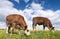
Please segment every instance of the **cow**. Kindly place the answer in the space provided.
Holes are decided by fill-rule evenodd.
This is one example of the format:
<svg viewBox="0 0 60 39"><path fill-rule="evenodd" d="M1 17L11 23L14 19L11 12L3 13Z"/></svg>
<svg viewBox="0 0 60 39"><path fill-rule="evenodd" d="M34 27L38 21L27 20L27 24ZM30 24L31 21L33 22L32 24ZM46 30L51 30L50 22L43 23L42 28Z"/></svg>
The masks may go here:
<svg viewBox="0 0 60 39"><path fill-rule="evenodd" d="M36 30L37 23L39 25L43 25L43 30L45 30L45 26L46 28L47 26L50 31L53 30L54 30L54 28L51 23L51 22L48 18L44 17L33 17L33 25L32 23L33 30Z"/></svg>
<svg viewBox="0 0 60 39"><path fill-rule="evenodd" d="M26 32L28 32L24 34L28 35L26 34L30 32L29 31L27 28L27 25L23 16L18 14L11 14L7 16L6 19L6 33L10 33L10 29L11 29L13 34L15 28L16 29L20 30L21 29L25 31Z"/></svg>

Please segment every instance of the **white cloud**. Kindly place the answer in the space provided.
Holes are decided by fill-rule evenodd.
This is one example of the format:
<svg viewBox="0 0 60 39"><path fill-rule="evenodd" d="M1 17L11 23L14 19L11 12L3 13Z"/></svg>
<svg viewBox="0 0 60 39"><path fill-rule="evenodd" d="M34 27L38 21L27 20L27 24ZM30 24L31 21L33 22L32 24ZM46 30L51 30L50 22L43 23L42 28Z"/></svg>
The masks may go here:
<svg viewBox="0 0 60 39"><path fill-rule="evenodd" d="M0 0L1 1L8 1L6 0Z"/></svg>
<svg viewBox="0 0 60 39"><path fill-rule="evenodd" d="M32 8L35 10L39 10L38 9L40 10L44 8L40 5L42 4L38 4L34 2L32 2L31 7Z"/></svg>
<svg viewBox="0 0 60 39"><path fill-rule="evenodd" d="M19 3L19 0L14 0L18 3Z"/></svg>
<svg viewBox="0 0 60 39"><path fill-rule="evenodd" d="M24 14L27 18L28 20L31 16L31 13L33 13L33 10L31 9L26 9L28 8L24 9L23 14L24 12Z"/></svg>
<svg viewBox="0 0 60 39"><path fill-rule="evenodd" d="M24 0L26 3L30 1L28 0Z"/></svg>
<svg viewBox="0 0 60 39"><path fill-rule="evenodd" d="M0 1L0 8L6 8L4 9L9 8L13 7L13 5L10 1L4 0L6 1L1 0L3 1Z"/></svg>
<svg viewBox="0 0 60 39"><path fill-rule="evenodd" d="M5 29L6 28L6 24L4 22L0 22L0 29Z"/></svg>

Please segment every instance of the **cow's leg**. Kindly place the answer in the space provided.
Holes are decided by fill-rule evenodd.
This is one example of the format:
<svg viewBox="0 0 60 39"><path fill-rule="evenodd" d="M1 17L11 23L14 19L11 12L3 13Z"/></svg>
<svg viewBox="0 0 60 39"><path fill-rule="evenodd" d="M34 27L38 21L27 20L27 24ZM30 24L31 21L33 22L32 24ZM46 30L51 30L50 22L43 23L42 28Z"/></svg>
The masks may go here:
<svg viewBox="0 0 60 39"><path fill-rule="evenodd" d="M36 23L34 24L33 22L32 28L33 26L33 31L37 30L36 29Z"/></svg>
<svg viewBox="0 0 60 39"><path fill-rule="evenodd" d="M16 24L14 23L12 23L12 24L11 31L12 29L11 35L14 31L14 29Z"/></svg>
<svg viewBox="0 0 60 39"><path fill-rule="evenodd" d="M45 24L43 24L43 30L45 30Z"/></svg>
<svg viewBox="0 0 60 39"><path fill-rule="evenodd" d="M20 36L20 29L18 29L18 32Z"/></svg>
<svg viewBox="0 0 60 39"><path fill-rule="evenodd" d="M21 27L17 28L18 33L20 36L20 28ZM18 24L17 27L19 26Z"/></svg>
<svg viewBox="0 0 60 39"><path fill-rule="evenodd" d="M6 32L8 35L8 26L6 26Z"/></svg>
<svg viewBox="0 0 60 39"><path fill-rule="evenodd" d="M8 26L8 33L10 33L10 26Z"/></svg>
<svg viewBox="0 0 60 39"><path fill-rule="evenodd" d="M6 32L8 35L8 26L6 26Z"/></svg>
<svg viewBox="0 0 60 39"><path fill-rule="evenodd" d="M10 24L6 26L6 32L7 34L10 33Z"/></svg>
<svg viewBox="0 0 60 39"><path fill-rule="evenodd" d="M20 36L21 25L17 25L18 29L18 32Z"/></svg>
<svg viewBox="0 0 60 39"><path fill-rule="evenodd" d="M43 30L45 30L45 26L43 24Z"/></svg>
<svg viewBox="0 0 60 39"><path fill-rule="evenodd" d="M33 26L33 30L36 31L36 26Z"/></svg>

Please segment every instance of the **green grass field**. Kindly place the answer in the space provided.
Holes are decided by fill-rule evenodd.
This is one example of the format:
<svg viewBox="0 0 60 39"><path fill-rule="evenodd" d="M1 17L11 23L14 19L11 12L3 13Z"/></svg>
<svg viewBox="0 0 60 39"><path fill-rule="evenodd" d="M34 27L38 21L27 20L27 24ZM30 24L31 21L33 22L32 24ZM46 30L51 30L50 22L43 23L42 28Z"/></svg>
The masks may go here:
<svg viewBox="0 0 60 39"><path fill-rule="evenodd" d="M60 31L56 31L58 30L54 31L54 33L49 31L41 31L43 30L37 31L33 31L35 32L31 31L31 35L29 36L24 35L24 32L22 30L20 35L19 36L18 31L14 31L15 33L11 35L12 34L7 34L6 35L5 30L0 30L0 39L60 39Z"/></svg>

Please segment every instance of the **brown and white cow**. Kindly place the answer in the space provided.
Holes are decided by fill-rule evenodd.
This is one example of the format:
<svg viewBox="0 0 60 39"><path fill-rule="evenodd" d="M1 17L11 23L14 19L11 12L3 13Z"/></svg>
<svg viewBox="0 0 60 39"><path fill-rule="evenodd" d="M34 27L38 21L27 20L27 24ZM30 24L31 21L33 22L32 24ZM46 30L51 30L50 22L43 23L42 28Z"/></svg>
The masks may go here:
<svg viewBox="0 0 60 39"><path fill-rule="evenodd" d="M7 24L6 29L6 33L9 33L10 32L10 28L12 28L12 32L13 32L15 28L20 29L18 30L22 29L26 32L28 32L29 34L28 30L29 31L27 28L27 25L23 16L16 14L10 14L12 15L8 15L6 18L6 26ZM28 33L24 33L26 34Z"/></svg>
<svg viewBox="0 0 60 39"><path fill-rule="evenodd" d="M51 23L49 19L44 17L34 17L33 20L33 26L32 26L34 31L35 28L36 30L37 23L39 25L43 25L43 29L45 30L45 26L46 28L47 26L50 31L53 30L54 30L54 28Z"/></svg>

